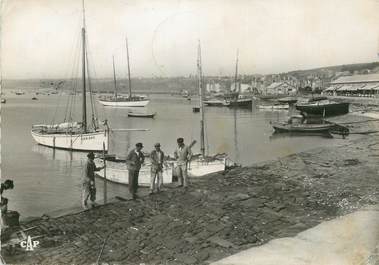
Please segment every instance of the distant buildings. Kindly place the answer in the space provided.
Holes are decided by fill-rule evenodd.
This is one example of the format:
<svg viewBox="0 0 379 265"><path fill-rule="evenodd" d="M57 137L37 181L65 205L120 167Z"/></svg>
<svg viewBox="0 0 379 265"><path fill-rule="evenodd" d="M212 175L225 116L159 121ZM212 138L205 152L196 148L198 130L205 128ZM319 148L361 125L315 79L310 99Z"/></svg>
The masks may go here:
<svg viewBox="0 0 379 265"><path fill-rule="evenodd" d="M335 95L340 96L364 96L371 97L379 94L379 74L367 74L365 75L361 75L343 76L331 82L328 87L323 92L323 94Z"/></svg>
<svg viewBox="0 0 379 265"><path fill-rule="evenodd" d="M285 81L281 81L279 82L275 82L270 85L267 87L266 88L266 94L285 95L293 95L297 93L297 89L295 85L294 85L289 82Z"/></svg>

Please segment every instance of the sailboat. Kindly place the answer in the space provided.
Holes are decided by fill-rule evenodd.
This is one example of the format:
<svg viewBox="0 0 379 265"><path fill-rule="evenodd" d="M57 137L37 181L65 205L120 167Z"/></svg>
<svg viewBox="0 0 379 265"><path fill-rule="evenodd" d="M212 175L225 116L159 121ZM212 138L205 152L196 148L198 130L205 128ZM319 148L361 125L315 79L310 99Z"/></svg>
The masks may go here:
<svg viewBox="0 0 379 265"><path fill-rule="evenodd" d="M36 142L42 145L55 148L82 151L100 151L104 149L108 152L109 128L106 122L104 123L105 129L99 129L98 119L92 109L92 124L89 124L87 118L87 101L86 103L87 85L92 100L92 92L89 78L87 83L86 76L89 77L88 60L86 42L86 30L85 19L84 0L83 2L83 22L81 30L82 42L82 118L81 122L73 121L71 117L68 120L58 124L43 124L33 125L31 132L32 136Z"/></svg>
<svg viewBox="0 0 379 265"><path fill-rule="evenodd" d="M126 37L127 64L128 66L128 77L129 89L129 93L128 97L121 96L117 94L117 88L115 85L115 92L113 97L105 97L99 98L99 103L100 103L105 106L118 107L145 107L149 102L149 101L146 97L142 96L132 95L132 90L130 73L129 52L128 45L128 41Z"/></svg>
<svg viewBox="0 0 379 265"><path fill-rule="evenodd" d="M188 175L192 177L199 177L208 174L217 172L221 172L225 170L229 161L225 154L218 154L214 156L207 156L205 152L205 118L204 97L203 78L202 67L201 46L199 40L198 49L197 67L198 75L199 103L200 103L200 146L201 154L197 158L193 159L189 162L188 169ZM173 174L176 173L174 169ZM174 165L175 168L175 162Z"/></svg>
<svg viewBox="0 0 379 265"><path fill-rule="evenodd" d="M224 154L217 154L213 156L206 156L205 151L205 130L204 125L205 121L204 116L204 105L203 100L204 96L203 87L201 59L201 50L199 42L198 53L198 84L200 99L200 144L201 154L195 156L188 164L188 175L191 177L199 177L207 174L224 171L226 168L234 165L228 157ZM125 160L115 158L108 162L106 170L107 180L122 184L128 184L128 175L129 173L126 165ZM163 169L163 184L171 183L176 174L176 161L172 160L167 160ZM151 164L147 158L139 173L139 186L150 186L150 170ZM100 176L104 176L104 172L102 169L99 173ZM197 141L193 141L190 146L194 145ZM103 163L100 159L96 163Z"/></svg>
<svg viewBox="0 0 379 265"><path fill-rule="evenodd" d="M238 52L237 50L236 62L235 73L234 84L236 92L231 91L228 95L225 95L225 100L224 105L230 107L251 107L252 105L252 98L241 95L240 87L240 83L238 81Z"/></svg>

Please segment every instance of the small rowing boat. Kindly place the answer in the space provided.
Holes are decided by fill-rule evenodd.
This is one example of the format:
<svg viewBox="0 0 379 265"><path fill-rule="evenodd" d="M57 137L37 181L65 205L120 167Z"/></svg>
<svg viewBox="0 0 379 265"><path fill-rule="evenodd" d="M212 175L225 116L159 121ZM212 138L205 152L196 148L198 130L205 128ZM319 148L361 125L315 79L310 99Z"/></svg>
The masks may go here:
<svg viewBox="0 0 379 265"><path fill-rule="evenodd" d="M152 113L141 113L133 112L129 112L128 115L128 117L132 117L147 118L154 118L156 114L156 112Z"/></svg>

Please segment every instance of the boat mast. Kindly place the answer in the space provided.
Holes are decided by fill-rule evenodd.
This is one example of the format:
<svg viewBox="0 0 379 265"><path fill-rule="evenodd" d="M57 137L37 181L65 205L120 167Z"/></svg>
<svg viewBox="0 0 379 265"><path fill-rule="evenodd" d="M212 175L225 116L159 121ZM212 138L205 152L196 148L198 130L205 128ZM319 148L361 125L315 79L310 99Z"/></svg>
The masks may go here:
<svg viewBox="0 0 379 265"><path fill-rule="evenodd" d="M116 102L117 100L117 87L116 78L115 67L114 60L114 56L112 56L113 68L114 85L115 97Z"/></svg>
<svg viewBox="0 0 379 265"><path fill-rule="evenodd" d="M235 88L239 95L240 91L240 87L237 85L238 71L238 62L239 50L237 49L236 61L235 72L235 79L234 77Z"/></svg>
<svg viewBox="0 0 379 265"><path fill-rule="evenodd" d="M86 103L86 50L85 45L86 47L85 38L85 17L84 0L82 2L83 10L82 8L83 16L82 36L82 75L83 87L82 94L83 92L82 112L82 127L83 133L87 133L87 122Z"/></svg>
<svg viewBox="0 0 379 265"><path fill-rule="evenodd" d="M205 156L205 152L204 127L204 106L203 99L204 91L203 93L202 72L201 53L201 47L200 42L199 40L198 47L198 58L197 62L198 68L198 82L199 94L200 112L201 116L200 125L200 145L201 153L203 157Z"/></svg>
<svg viewBox="0 0 379 265"><path fill-rule="evenodd" d="M129 90L129 99L133 98L132 97L131 79L130 74L130 70L129 55L128 44L128 40L126 36L126 44L127 58L128 74Z"/></svg>

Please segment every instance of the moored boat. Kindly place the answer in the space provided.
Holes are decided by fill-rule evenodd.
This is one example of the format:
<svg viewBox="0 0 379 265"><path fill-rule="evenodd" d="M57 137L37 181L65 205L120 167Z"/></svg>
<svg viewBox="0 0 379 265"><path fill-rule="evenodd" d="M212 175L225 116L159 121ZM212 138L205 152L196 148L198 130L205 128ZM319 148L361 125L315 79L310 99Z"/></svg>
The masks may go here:
<svg viewBox="0 0 379 265"><path fill-rule="evenodd" d="M330 116L347 114L349 111L349 103L347 102L335 102L322 99L324 100L320 100L307 103L300 103L296 104L296 109L302 112L315 115Z"/></svg>
<svg viewBox="0 0 379 265"><path fill-rule="evenodd" d="M334 126L334 124L297 124L279 123L275 123L272 125L275 131L276 132L280 133L281 132L287 132L306 133L328 133Z"/></svg>
<svg viewBox="0 0 379 265"><path fill-rule="evenodd" d="M280 103L294 104L295 103L298 101L297 98L290 97L286 97L284 98L279 98L277 101Z"/></svg>
<svg viewBox="0 0 379 265"><path fill-rule="evenodd" d="M135 95L132 94L132 89L130 73L129 53L128 42L127 37L126 39L127 63L128 69L129 96L127 97L120 97L117 92L116 76L115 71L114 60L113 63L114 85L114 96L112 97L103 97L98 99L99 103L103 105L103 106L116 107L144 107L148 105L149 101L146 97Z"/></svg>
<svg viewBox="0 0 379 265"><path fill-rule="evenodd" d="M106 164L107 164L106 171L106 176L107 180L117 183L122 184L128 184L129 176L129 172L127 168L125 160L116 160L112 161L107 161ZM139 172L138 182L139 186L150 186L151 170L151 163L147 160L141 168ZM168 165L163 168L162 177L163 175L163 184L172 183L173 179L173 166ZM99 176L102 177L104 176L104 169L99 171ZM101 164L102 162L99 158L99 160L95 162Z"/></svg>
<svg viewBox="0 0 379 265"><path fill-rule="evenodd" d="M150 113L144 113L132 112L128 112L128 117L133 117L148 118L154 118L156 114L156 112Z"/></svg>
<svg viewBox="0 0 379 265"><path fill-rule="evenodd" d="M257 105L258 109L267 110L285 110L289 109L289 105L287 104L278 104L274 105Z"/></svg>
<svg viewBox="0 0 379 265"><path fill-rule="evenodd" d="M87 121L87 104L86 97L87 88L90 84L90 80L85 77L88 76L88 61L86 49L86 33L84 11L84 1L83 3L83 24L81 30L82 48L81 46L82 54L82 71L81 75L82 81L82 120L79 122L74 121L71 115L61 123L57 124L46 124L34 125L32 126L31 135L38 144L54 148L65 149L79 151L108 151L109 128L106 122L104 124L106 128L102 129L99 128L98 120L92 104L92 121L91 123ZM89 87L90 96L92 97L91 89ZM91 97L91 99L91 105L93 102ZM69 112L71 114L71 107Z"/></svg>

